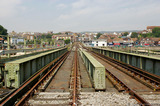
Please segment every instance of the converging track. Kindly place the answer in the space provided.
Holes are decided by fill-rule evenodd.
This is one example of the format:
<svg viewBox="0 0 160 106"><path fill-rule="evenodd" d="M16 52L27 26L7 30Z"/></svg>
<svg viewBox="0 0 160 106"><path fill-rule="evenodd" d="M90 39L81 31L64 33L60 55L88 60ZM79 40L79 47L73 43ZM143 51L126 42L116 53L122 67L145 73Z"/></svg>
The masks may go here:
<svg viewBox="0 0 160 106"><path fill-rule="evenodd" d="M28 99L35 93L37 92L38 88L38 87L43 86L44 81L45 81L52 77L53 76L53 72L54 74L58 68L59 67L60 67L66 58L68 56L69 52L67 52L60 57L54 60L46 66L43 68L38 72L31 78L27 81L21 86L17 89L2 100L1 99L1 103L0 105L8 106L9 105L17 105L17 106L25 104ZM41 78L42 73L45 73L46 72L46 74L44 74ZM55 63L54 65L53 67L53 63ZM39 79L38 81L36 80ZM45 71L47 70L47 72ZM34 86L33 84L34 82ZM38 82L35 82L36 81Z"/></svg>
<svg viewBox="0 0 160 106"><path fill-rule="evenodd" d="M85 89L86 86L88 91L90 90L94 91L91 84L90 80L87 80L90 82L83 84L81 82L81 80L88 79L83 77L85 79L82 79L79 64L77 49L78 48L76 44L74 45L70 52L66 52L65 54L58 58L53 61L43 68L27 81L19 88L17 89L9 95L2 101L1 105L14 105L18 106L25 105L38 106L42 106L47 105L45 106L54 105L71 105L75 106L81 104L78 102L79 98L78 95L80 95L81 89L81 85ZM84 67L82 63L80 65ZM87 71L84 68L83 72L84 74L84 70ZM88 77L87 74L86 77ZM92 88L92 89L90 89L88 88Z"/></svg>
<svg viewBox="0 0 160 106"><path fill-rule="evenodd" d="M143 70L127 64L111 58L107 56L95 52L90 50L91 49L84 47L82 44L82 47L90 52L99 62L105 66L106 70L106 79L109 79L115 87L120 92L124 91L128 92L131 96L131 97L136 99L139 104L144 105L156 105L160 103L158 96L160 96L160 91L159 93L160 85L160 77L156 75L149 73ZM147 97L148 95L148 99ZM151 98L152 96L152 100Z"/></svg>
<svg viewBox="0 0 160 106"><path fill-rule="evenodd" d="M77 57L78 59L77 52L77 46L75 50L74 61L74 65L73 69L74 67L73 74L73 81L71 81L71 85L73 82L73 88L72 95L73 101L72 102L72 106L76 106L78 103L78 89L79 91L78 87L79 89L80 80L80 76L78 76L78 61Z"/></svg>
<svg viewBox="0 0 160 106"><path fill-rule="evenodd" d="M160 104L160 77L147 72L143 70L126 64L111 58L95 52L89 50L89 49L78 43L75 43L71 49L58 58L57 58L47 65L41 69L30 78L17 89L16 89L7 96L1 100L0 105L3 106L9 106L13 105L20 106L24 105L35 106L39 106L66 105L70 105L74 106L81 105L93 105L95 106L100 105L104 105L108 106L112 105L116 106L121 105L136 105L138 104L146 106ZM85 66L84 58L81 58L81 53L79 48L83 48L88 52L93 56L90 57L94 57L97 61L96 64L101 63L105 72L106 77L103 76L103 79L105 79L106 89L97 92L94 87L94 83L87 68Z"/></svg>
<svg viewBox="0 0 160 106"><path fill-rule="evenodd" d="M156 99L149 102L148 102L146 97L144 100L143 94L148 94L155 95L155 98L158 93L160 96L159 87L160 83L159 80L160 78L147 72L145 72L140 69L133 67L129 66L111 58L100 54L98 53L92 52L92 55L101 63L106 67L106 74L107 74L106 78L108 78L118 90L119 91L127 91L131 96L137 100L139 104L147 105L147 106L155 103L159 103L160 102Z"/></svg>

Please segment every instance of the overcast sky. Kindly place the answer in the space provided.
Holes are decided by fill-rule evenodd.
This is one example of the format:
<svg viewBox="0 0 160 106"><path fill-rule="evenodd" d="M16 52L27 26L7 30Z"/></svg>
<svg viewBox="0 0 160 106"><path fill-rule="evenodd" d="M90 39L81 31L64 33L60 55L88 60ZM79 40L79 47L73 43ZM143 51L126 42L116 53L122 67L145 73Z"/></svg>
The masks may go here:
<svg viewBox="0 0 160 106"><path fill-rule="evenodd" d="M4 26L9 32L13 30L17 32L27 32L25 31L34 32L44 32L51 31L55 32L64 31L71 31L75 32L88 31L109 31L132 30L141 30L146 29L146 26L153 25L160 25L160 0L0 0L0 25Z"/></svg>

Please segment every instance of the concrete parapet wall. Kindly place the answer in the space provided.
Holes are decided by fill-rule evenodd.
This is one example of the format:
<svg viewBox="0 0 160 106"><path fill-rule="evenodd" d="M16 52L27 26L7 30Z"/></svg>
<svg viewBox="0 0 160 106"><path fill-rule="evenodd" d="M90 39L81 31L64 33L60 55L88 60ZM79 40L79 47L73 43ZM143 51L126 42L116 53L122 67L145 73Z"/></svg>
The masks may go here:
<svg viewBox="0 0 160 106"><path fill-rule="evenodd" d="M81 49L79 49L79 52L83 60L87 70L89 74L91 79L92 79L92 82L95 88L95 90L104 90L106 89L106 85L104 84L106 84L105 79L105 67L94 58L88 53Z"/></svg>
<svg viewBox="0 0 160 106"><path fill-rule="evenodd" d="M57 58L63 54L67 51L67 48L62 48L54 50L53 50L43 53L28 57L27 57L20 59L5 63L4 78L5 76L5 86L8 87L12 87L17 88L24 82L34 74L42 68L48 64L52 61Z"/></svg>
<svg viewBox="0 0 160 106"><path fill-rule="evenodd" d="M153 57L141 55L132 53L128 53L119 51L106 49L98 48L92 48L92 50L99 53L110 57L123 62L139 68L147 71L148 72L153 73L151 74L159 75L160 77L160 58Z"/></svg>

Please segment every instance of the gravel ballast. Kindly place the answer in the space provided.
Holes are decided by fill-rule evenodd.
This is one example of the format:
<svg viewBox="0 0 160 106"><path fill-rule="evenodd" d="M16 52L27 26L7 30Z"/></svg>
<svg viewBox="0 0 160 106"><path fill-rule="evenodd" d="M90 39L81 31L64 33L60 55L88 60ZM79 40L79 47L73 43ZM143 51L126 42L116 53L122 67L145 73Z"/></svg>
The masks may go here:
<svg viewBox="0 0 160 106"><path fill-rule="evenodd" d="M130 95L129 95L125 93L121 93L107 92L93 92L95 93L91 92L93 93L81 93L81 95L79 96L81 100L78 101L80 102L82 106L90 105L95 106L133 106L138 105L136 100L134 99L130 99Z"/></svg>

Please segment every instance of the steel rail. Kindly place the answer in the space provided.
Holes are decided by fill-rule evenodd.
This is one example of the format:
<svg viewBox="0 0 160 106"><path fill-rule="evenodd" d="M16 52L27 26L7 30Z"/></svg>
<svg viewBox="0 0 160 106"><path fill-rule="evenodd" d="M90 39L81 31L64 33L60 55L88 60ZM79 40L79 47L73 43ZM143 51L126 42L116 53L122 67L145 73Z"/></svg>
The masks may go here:
<svg viewBox="0 0 160 106"><path fill-rule="evenodd" d="M74 81L73 85L74 83L73 88L73 97L72 106L76 106L77 104L77 82L78 68L77 55L77 49L76 47L74 58Z"/></svg>
<svg viewBox="0 0 160 106"><path fill-rule="evenodd" d="M150 103L145 100L137 94L130 88L122 81L113 74L112 75L112 71L111 73L110 71L106 69L106 71L116 82L120 83L121 86L127 91L128 91L131 96L135 97L136 101L141 105L146 106L150 106ZM101 59L102 59L104 58L100 56L97 54L93 54L96 56ZM94 53L93 51L92 53Z"/></svg>
<svg viewBox="0 0 160 106"><path fill-rule="evenodd" d="M35 83L40 79L38 79L42 73L43 73L53 65L53 63L56 63L60 59L65 57L63 56L65 56L70 52L67 52L63 54L63 55L58 58L54 60L48 64L33 76L33 77L26 81L26 82L13 92L11 92L11 94L5 98L6 99L2 101L0 105L1 106L3 106L14 105L14 104L17 100L18 99L22 97L24 93L25 93L29 90L26 89L28 89L32 86L31 83Z"/></svg>
<svg viewBox="0 0 160 106"><path fill-rule="evenodd" d="M33 92L36 91L34 90L38 88L38 84L39 85L51 74L54 70L55 69L60 66L63 61L68 57L66 56L70 53L65 54L65 56L61 59L59 60L61 61L59 61L46 73L34 86L24 95L20 101L19 100L17 104L16 105L16 106L20 106L24 104L25 102L29 97L29 96L33 95Z"/></svg>
<svg viewBox="0 0 160 106"><path fill-rule="evenodd" d="M93 51L91 52L98 55L96 56L101 56L102 57L108 61L109 61L118 65L126 69L128 70L126 71L131 71L132 72L136 75L140 75L140 77L142 77L146 80L148 80L152 83L154 83L158 85L160 85L160 77L156 75L152 74L141 69L135 67L127 64L125 63L123 63L117 60L111 58L103 55L99 53L93 52ZM160 87L156 87L156 88L153 89L155 90L160 90Z"/></svg>
<svg viewBox="0 0 160 106"><path fill-rule="evenodd" d="M106 72L113 78L118 82L122 84L120 85L124 87L123 88L127 91L128 91L131 96L135 97L135 98L138 102L140 105L147 106L151 106L151 104L137 94L130 88L122 81L119 79L113 74L108 70L106 68Z"/></svg>
<svg viewBox="0 0 160 106"><path fill-rule="evenodd" d="M109 60L110 61L111 61L116 64L119 65L124 68L134 73L139 75L145 79L151 81L149 82L154 83L158 85L159 86L160 86L160 76L152 74L152 73L147 72L144 70L130 65L122 62L114 59L110 57L108 57L99 53L98 53L94 51L90 51L90 49L89 49L82 44L81 44L83 48L87 49L87 50L96 54L102 57L104 57L104 58ZM160 87L156 87L157 88L153 90L160 90Z"/></svg>
<svg viewBox="0 0 160 106"><path fill-rule="evenodd" d="M160 77L156 75L152 74L141 69L138 68L130 65L127 65L128 66L124 65L125 64L117 60L111 58L113 58L107 57L105 56L106 58L108 58L110 61L113 61L115 63L122 66L123 67L129 70L134 71L135 73L142 74L142 75L147 75L146 77L149 78L150 80L152 80L158 84L160 84ZM150 76L148 77L148 75ZM150 78L150 77L152 77ZM152 78L152 79L151 79Z"/></svg>

